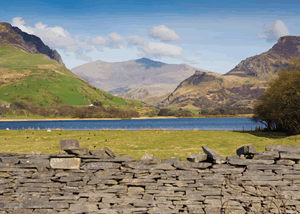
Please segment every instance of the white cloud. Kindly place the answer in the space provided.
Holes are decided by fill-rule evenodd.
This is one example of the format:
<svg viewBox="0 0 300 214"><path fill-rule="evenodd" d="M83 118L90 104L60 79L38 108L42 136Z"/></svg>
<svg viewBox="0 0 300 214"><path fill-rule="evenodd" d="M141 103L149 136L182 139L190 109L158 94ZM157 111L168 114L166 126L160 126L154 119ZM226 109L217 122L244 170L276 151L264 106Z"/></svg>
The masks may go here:
<svg viewBox="0 0 300 214"><path fill-rule="evenodd" d="M29 34L34 34L34 31L29 28L25 26L24 27L25 21L26 20L21 17L16 17L12 19L12 25L16 27L17 27L24 32L28 33Z"/></svg>
<svg viewBox="0 0 300 214"><path fill-rule="evenodd" d="M122 36L121 36L115 32L113 32L109 34L109 38L110 38L108 45L108 47L113 48L120 48L120 44L124 41L123 40Z"/></svg>
<svg viewBox="0 0 300 214"><path fill-rule="evenodd" d="M150 38L158 39L163 42L172 41L176 41L180 39L180 37L176 34L174 30L170 30L170 29L163 25L159 25L161 26L155 26L150 30L148 34Z"/></svg>
<svg viewBox="0 0 300 214"><path fill-rule="evenodd" d="M93 37L90 42L92 43L90 44L97 45L105 45L106 43L106 41L103 37L99 36L97 37Z"/></svg>
<svg viewBox="0 0 300 214"><path fill-rule="evenodd" d="M148 42L150 43L145 43L144 46L139 49L140 50L144 53L144 56L149 57L159 57L163 56L172 57L181 57L181 56L183 52L182 48L173 45L162 43L156 43Z"/></svg>
<svg viewBox="0 0 300 214"><path fill-rule="evenodd" d="M261 38L264 38L268 40L277 40L282 36L290 35L289 31L287 27L282 20L275 20L270 26L266 27L266 26L263 28L265 32L263 33L265 34L259 34L257 35Z"/></svg>
<svg viewBox="0 0 300 214"><path fill-rule="evenodd" d="M132 35L134 36L129 36L127 39L129 47L130 46L136 46L143 45L144 43L143 39L142 39L138 36L136 35Z"/></svg>

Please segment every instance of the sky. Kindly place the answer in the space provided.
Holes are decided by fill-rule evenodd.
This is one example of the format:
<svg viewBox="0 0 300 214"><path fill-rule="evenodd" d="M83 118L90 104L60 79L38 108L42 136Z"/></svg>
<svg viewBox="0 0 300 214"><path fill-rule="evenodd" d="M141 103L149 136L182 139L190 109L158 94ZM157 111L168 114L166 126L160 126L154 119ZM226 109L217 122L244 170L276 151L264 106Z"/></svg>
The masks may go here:
<svg viewBox="0 0 300 214"><path fill-rule="evenodd" d="M228 72L244 59L259 54L268 50L276 43L279 37L289 35L300 36L300 2L288 0L251 0L240 1L232 0L213 0L209 1L195 0L180 0L154 1L130 0L126 1L116 0L103 1L75 0L45 0L41 1L33 0L11 0L0 3L0 21L9 23L19 28L23 31L40 37L45 44L58 51L68 69L90 62L98 60L109 62L118 62L138 59L144 57L165 63L180 64L184 63L191 66L223 74Z"/></svg>

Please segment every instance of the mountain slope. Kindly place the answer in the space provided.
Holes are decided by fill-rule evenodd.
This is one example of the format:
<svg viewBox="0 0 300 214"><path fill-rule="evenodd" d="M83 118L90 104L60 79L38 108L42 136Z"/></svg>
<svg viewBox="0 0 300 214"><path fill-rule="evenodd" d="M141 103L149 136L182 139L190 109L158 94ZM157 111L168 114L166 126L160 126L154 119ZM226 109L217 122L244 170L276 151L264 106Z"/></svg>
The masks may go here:
<svg viewBox="0 0 300 214"><path fill-rule="evenodd" d="M181 82L175 90L164 100L157 105L161 107L169 107L167 106L200 109L208 109L234 107L253 107L253 103L256 98L266 90L269 81L276 77L279 70L283 67L289 66L288 61L294 57L300 56L300 37L292 36L284 36L279 39L277 44L274 45L270 50L259 55L247 58L240 63L233 69L224 75L220 75L212 72L206 72L196 71L195 74Z"/></svg>
<svg viewBox="0 0 300 214"><path fill-rule="evenodd" d="M75 74L86 80L93 85L112 94L124 97L132 97L140 100L144 100L151 96L161 96L173 91L180 82L194 73L196 69L185 64L168 64L144 58L141 59L112 63L101 61L100 60L82 65L72 69ZM145 92L143 96L140 96L141 91Z"/></svg>
<svg viewBox="0 0 300 214"><path fill-rule="evenodd" d="M5 44L10 44L29 53L36 54L44 54L60 63L61 65L65 66L61 58L61 57L56 50L52 50L42 42L40 38L36 36L27 34L16 27L12 27L9 23L1 22L0 23L0 43Z"/></svg>

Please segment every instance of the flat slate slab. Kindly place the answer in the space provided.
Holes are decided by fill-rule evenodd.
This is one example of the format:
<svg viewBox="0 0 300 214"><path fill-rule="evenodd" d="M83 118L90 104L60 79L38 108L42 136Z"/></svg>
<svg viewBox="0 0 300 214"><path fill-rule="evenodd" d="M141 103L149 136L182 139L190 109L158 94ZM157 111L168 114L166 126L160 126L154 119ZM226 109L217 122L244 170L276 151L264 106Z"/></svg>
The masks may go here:
<svg viewBox="0 0 300 214"><path fill-rule="evenodd" d="M60 140L61 150L72 149L76 148L80 148L78 141L75 139L68 139L64 140Z"/></svg>
<svg viewBox="0 0 300 214"><path fill-rule="evenodd" d="M240 155L244 154L242 155L252 154L256 154L257 152L254 146L252 145L246 145L248 146L243 146L240 148L236 150L236 154L240 156Z"/></svg>
<svg viewBox="0 0 300 214"><path fill-rule="evenodd" d="M80 165L81 159L79 158L51 158L50 160L50 164L51 168L58 169L80 169Z"/></svg>
<svg viewBox="0 0 300 214"><path fill-rule="evenodd" d="M198 153L200 154L196 154L188 157L186 159L191 162L199 162L207 160L207 154Z"/></svg>
<svg viewBox="0 0 300 214"><path fill-rule="evenodd" d="M268 151L276 151L283 152L296 153L300 153L300 146L294 146L278 145L266 145L265 150Z"/></svg>
<svg viewBox="0 0 300 214"><path fill-rule="evenodd" d="M113 158L115 158L116 157L114 153L113 154L113 150L112 152L108 147L106 147L103 149L107 155Z"/></svg>
<svg viewBox="0 0 300 214"><path fill-rule="evenodd" d="M203 146L202 147L202 148L204 152L205 153L206 153L209 158L213 159L214 163L219 164L225 163L226 161L223 157L218 154L207 147Z"/></svg>

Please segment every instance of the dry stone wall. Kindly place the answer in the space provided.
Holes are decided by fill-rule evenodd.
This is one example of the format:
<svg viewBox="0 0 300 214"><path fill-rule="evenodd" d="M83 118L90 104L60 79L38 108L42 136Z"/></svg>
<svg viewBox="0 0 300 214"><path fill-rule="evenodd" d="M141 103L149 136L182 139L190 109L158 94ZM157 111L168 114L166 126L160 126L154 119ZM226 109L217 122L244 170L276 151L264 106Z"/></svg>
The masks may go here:
<svg viewBox="0 0 300 214"><path fill-rule="evenodd" d="M146 155L140 160L124 156L117 156L109 149L89 151L85 148L80 148L77 140L62 140L61 146L67 154L20 154L4 153L0 154L0 213L37 213L41 214L52 213L159 213L167 214L172 213L266 213L300 213L300 147L272 145L274 146L266 146L266 152L257 152L253 146L245 146L237 149L237 156L230 156L225 159L207 147L203 147L204 154L197 154L187 158L188 162L182 161L178 158L160 160L152 155Z"/></svg>

